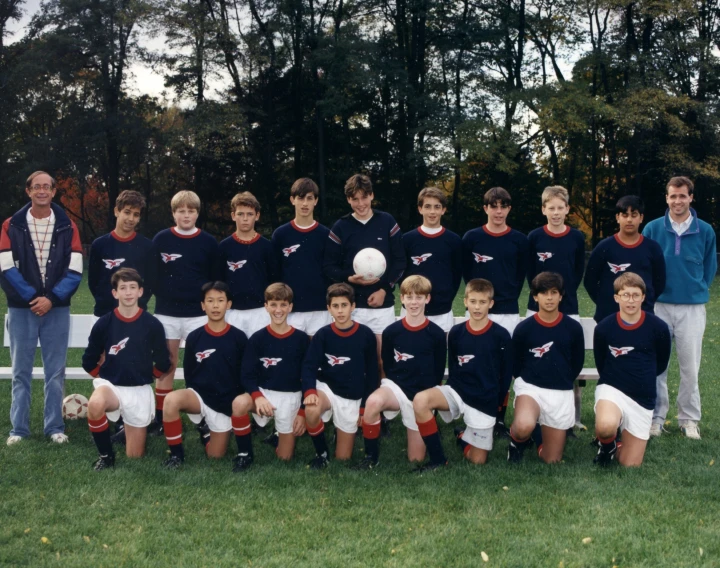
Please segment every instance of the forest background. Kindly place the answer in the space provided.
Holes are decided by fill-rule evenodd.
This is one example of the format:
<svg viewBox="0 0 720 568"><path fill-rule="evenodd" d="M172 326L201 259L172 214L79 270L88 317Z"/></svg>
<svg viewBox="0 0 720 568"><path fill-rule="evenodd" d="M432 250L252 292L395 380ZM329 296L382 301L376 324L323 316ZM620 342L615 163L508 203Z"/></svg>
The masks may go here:
<svg viewBox="0 0 720 568"><path fill-rule="evenodd" d="M22 0L0 0L0 217L6 218L27 200L22 190L27 174L40 168L56 175L61 200L79 226L85 244L114 226L111 205L121 189L138 189L148 200L143 230L149 236L171 224L169 198L180 189L194 189L204 201L200 224L219 238L232 230L228 202L237 191L251 190L263 203L261 229L265 234L290 218L289 187L297 177L311 176L321 188L316 217L327 225L349 210L343 194L344 181L356 171L368 173L373 179L377 206L392 213L406 231L417 225L416 195L426 184L445 189L450 200L445 225L460 233L483 222L482 195L491 186L502 185L514 195L510 224L525 233L542 223L539 194L546 185L563 184L570 191L574 224L586 232L589 244L615 231L614 204L619 195L638 194L646 201L648 220L665 212L664 185L671 175L687 175L696 182L695 206L701 217L717 227L720 217L720 0L660 0L631 2L614 0L47 0L32 11ZM164 79L165 96L150 95L128 87L139 64ZM28 23L20 34L14 29L22 19Z"/></svg>

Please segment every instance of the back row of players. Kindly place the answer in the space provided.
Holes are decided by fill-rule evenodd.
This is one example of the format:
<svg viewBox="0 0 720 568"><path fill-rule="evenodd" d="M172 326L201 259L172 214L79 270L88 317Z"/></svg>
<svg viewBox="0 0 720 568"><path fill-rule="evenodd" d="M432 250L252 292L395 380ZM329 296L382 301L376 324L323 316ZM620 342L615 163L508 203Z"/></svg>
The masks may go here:
<svg viewBox="0 0 720 568"><path fill-rule="evenodd" d="M89 286L96 299L95 315L103 316L90 339L85 368L103 376L108 359L98 368L103 356L122 354L130 342L110 332L127 318L114 308L121 293L110 281L118 268L137 268L146 283L139 304L144 306L152 293L157 297L155 315L162 325L170 355L167 367L157 360L156 421L170 438L180 441L179 422L163 420L164 403L171 389L180 341L188 337L184 376L191 385L193 369L212 359L190 341L205 332L211 336L211 318L200 292L208 282L226 281L228 290L221 290L230 309L222 317L264 348L288 335L303 339L330 330L343 337L326 291L328 280L353 284L343 297L354 308L348 329L364 325L375 335L377 375L388 380L368 401L376 413L362 421L366 447L365 467L378 464L372 441L378 439L380 411L401 412L408 430L409 458L420 461L429 447L432 465L443 461L433 458L434 420L415 422L411 401L422 387L440 383L445 363L445 335L453 325L452 303L463 276L466 282L466 306L474 281L488 305L486 313L510 337L519 321L518 299L526 277L531 284L528 313L540 312L526 322L539 325L536 340L546 339L556 327L564 331L566 340L545 341L528 349L548 366L533 383L527 372L493 376L499 390L490 407L471 405L466 408L482 414L463 435L464 443L487 452L487 421L503 423L511 375L516 376L516 418L510 447L521 451L539 419L545 438L542 457L548 462L561 459L566 429L572 426L580 409L572 407L572 385L583 364L582 330L577 322L577 290L584 274L584 236L564 223L569 208L567 190L550 186L542 194L542 209L549 222L526 237L505 224L512 205L509 193L496 187L484 194L488 224L468 232L462 240L440 224L447 197L435 187L422 190L417 201L424 225L403 236L391 215L372 209L373 189L368 177L356 174L346 182L345 193L353 212L340 219L330 231L312 218L319 190L309 178L296 181L289 197L297 212L294 220L275 231L271 242L258 235L254 227L261 213L258 201L247 192L234 196L230 207L237 231L222 243L195 227L201 202L193 192L179 192L170 203L177 226L159 233L152 242L134 233L144 204L140 194L123 191L116 205L117 229L92 243ZM660 343L634 351L635 367L650 382L632 375L632 388L619 389L641 410L649 431L654 403L654 372L666 368L670 337L664 323L664 335L655 329L655 317L645 318L665 284L665 264L660 246L638 233L643 211L642 201L630 195L618 201L619 234L602 242L592 254L584 282L597 307L596 322L617 311L622 299L613 288L616 277L631 266L637 277L623 286L631 304L643 303L630 320L613 318L620 325L639 325ZM260 375L267 379L275 373L287 379L277 368L283 358L264 355L252 358L254 381L243 371L241 387L250 394L237 410L267 418L287 404L262 395ZM526 398L517 391L525 386L570 396L571 421L549 417L541 393L527 392L530 433L518 424ZM401 330L439 332L442 342L418 355L407 349L389 349L385 335ZM351 262L358 251L369 246L382 251L389 267L381 279L367 283L354 273ZM279 457L290 459L296 435L306 429L301 417L276 421ZM404 380L394 377L390 368L413 359L419 378L425 374L430 382L403 388ZM407 315L395 324L393 286L404 277L410 288L402 295ZM206 417L210 409L229 420L229 401L215 405L196 393L190 398ZM337 416L336 401L355 401L331 393L333 398L306 391L305 407L329 405ZM96 434L105 411L123 407L116 393L98 418L92 415L102 404L91 404L91 427ZM450 369L469 368L489 358L486 354L454 364L451 345ZM108 378L106 388L138 385L122 375ZM547 310L537 303L539 294L555 294L555 308ZM647 440L644 426L633 435L624 410L619 418L635 438ZM300 408L300 391L279 389L280 393L294 393L289 408ZM128 439L128 455L140 455L144 447L144 430L140 448ZM238 469L253 456L239 444ZM340 355L324 353L332 370L346 363L332 358ZM99 468L109 463L108 445L102 445ZM338 435L338 456L352 449ZM206 378L217 383L231 379L215 372ZM336 422L336 429L353 437L355 430ZM308 421L308 429L314 441L320 437L316 427ZM415 298L422 310L413 316L409 305ZM636 454L627 450L625 463L638 463ZM597 432L608 445L606 455L614 456L611 441ZM249 430L249 421L234 426L235 432ZM328 453L319 446L318 459L324 464ZM152 420L152 415L145 424L126 422L127 426L145 428ZM428 405L439 409L440 400L431 396ZM409 346L420 348L419 336L410 339ZM285 282L279 295L270 283ZM369 391L356 402L364 408ZM301 361L295 358L294 367L299 375ZM145 333L153 326L135 326ZM287 353L285 343L277 354ZM497 353L510 353L504 346Z"/></svg>

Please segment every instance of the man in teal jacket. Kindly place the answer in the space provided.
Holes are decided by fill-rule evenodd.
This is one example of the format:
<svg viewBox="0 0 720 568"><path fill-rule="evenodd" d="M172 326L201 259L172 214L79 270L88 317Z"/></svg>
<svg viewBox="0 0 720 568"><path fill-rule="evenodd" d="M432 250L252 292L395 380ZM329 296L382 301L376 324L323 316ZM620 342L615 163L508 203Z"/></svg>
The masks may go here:
<svg viewBox="0 0 720 568"><path fill-rule="evenodd" d="M706 318L705 304L709 301L709 289L717 269L716 237L713 228L707 223L697 218L697 213L690 206L693 199L693 183L688 177L674 177L667 183L666 192L667 212L663 218L656 219L647 224L643 231L643 235L659 243L663 251L666 264L666 285L655 306L655 314L667 323L674 341L680 370L680 382L677 400L679 425L685 436L691 439L700 439L698 424L701 418L701 408L698 376ZM661 436L669 406L667 370L657 377L657 401L654 411L650 436Z"/></svg>

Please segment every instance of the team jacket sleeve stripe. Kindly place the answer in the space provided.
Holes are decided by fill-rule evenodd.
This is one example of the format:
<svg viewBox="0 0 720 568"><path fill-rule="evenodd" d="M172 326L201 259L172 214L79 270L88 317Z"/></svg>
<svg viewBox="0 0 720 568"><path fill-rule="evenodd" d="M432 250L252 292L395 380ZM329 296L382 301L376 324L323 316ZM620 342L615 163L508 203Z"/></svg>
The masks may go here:
<svg viewBox="0 0 720 568"><path fill-rule="evenodd" d="M71 221L73 235L71 245L71 254L69 264L66 273L62 279L58 282L49 295L50 301L54 300L53 296L62 301L66 300L76 292L79 286L83 269L82 248L78 229L75 223Z"/></svg>
<svg viewBox="0 0 720 568"><path fill-rule="evenodd" d="M329 238L334 242L339 245L343 243L342 242L338 236L333 233L332 230L329 234Z"/></svg>
<svg viewBox="0 0 720 568"><path fill-rule="evenodd" d="M24 300L29 302L37 293L36 289L27 282L15 265L11 249L11 242L8 233L10 218L3 223L0 239L0 269L8 282L18 293Z"/></svg>

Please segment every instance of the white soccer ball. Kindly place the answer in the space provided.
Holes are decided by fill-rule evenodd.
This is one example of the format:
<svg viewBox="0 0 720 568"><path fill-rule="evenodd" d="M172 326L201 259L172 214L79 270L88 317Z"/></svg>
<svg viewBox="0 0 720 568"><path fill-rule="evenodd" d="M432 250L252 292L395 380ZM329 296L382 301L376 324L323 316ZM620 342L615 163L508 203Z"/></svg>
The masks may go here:
<svg viewBox="0 0 720 568"><path fill-rule="evenodd" d="M384 256L379 250L372 248L365 248L357 253L353 261L353 268L356 274L361 275L363 279L368 281L382 277L386 269L386 261Z"/></svg>
<svg viewBox="0 0 720 568"><path fill-rule="evenodd" d="M86 417L88 408L88 399L84 396L80 394L70 394L63 400L62 411L63 417L64 419L73 420Z"/></svg>

